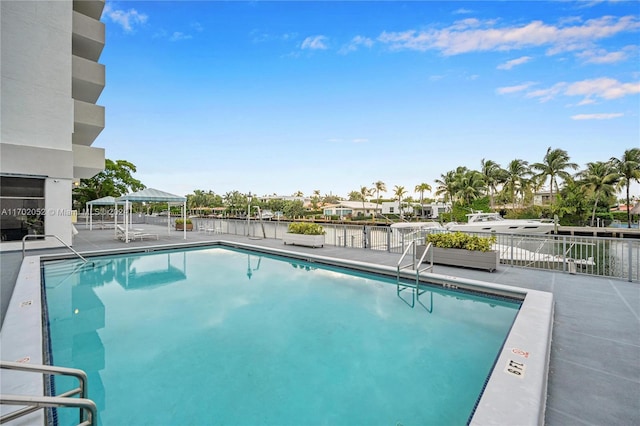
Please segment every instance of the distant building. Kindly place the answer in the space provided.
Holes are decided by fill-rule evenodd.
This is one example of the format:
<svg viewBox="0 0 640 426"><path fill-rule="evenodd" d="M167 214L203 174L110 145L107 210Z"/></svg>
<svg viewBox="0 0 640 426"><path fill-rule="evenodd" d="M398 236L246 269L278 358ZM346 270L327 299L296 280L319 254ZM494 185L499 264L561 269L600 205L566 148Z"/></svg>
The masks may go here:
<svg viewBox="0 0 640 426"><path fill-rule="evenodd" d="M543 191L536 192L533 197L533 204L537 206L547 205L551 204L551 195L550 191L546 190L541 190Z"/></svg>
<svg viewBox="0 0 640 426"><path fill-rule="evenodd" d="M256 198L260 200L262 202L267 202L270 200L297 201L301 201L304 203L306 203L310 201L310 197L298 196L277 195L273 194L275 195L256 196Z"/></svg>
<svg viewBox="0 0 640 426"><path fill-rule="evenodd" d="M403 215L412 215L418 217L437 219L441 213L443 213L451 211L451 203L423 203L422 206L418 203L407 203L403 202ZM381 203L382 213L384 215L389 214L400 215L400 207L398 201L386 201Z"/></svg>
<svg viewBox="0 0 640 426"><path fill-rule="evenodd" d="M610 211L613 212L626 212L634 207L623 204L621 204L610 208Z"/></svg>
<svg viewBox="0 0 640 426"><path fill-rule="evenodd" d="M384 201L380 203L381 209L381 213L384 215L392 214L395 215L400 215L400 206L398 201ZM404 215L413 214L414 212L413 207L408 204L403 202L402 212Z"/></svg>
<svg viewBox="0 0 640 426"><path fill-rule="evenodd" d="M328 205L323 207L323 214L326 216L339 216L343 217L348 216L370 216L375 214L381 212L381 208L376 203L356 201L343 201L337 204Z"/></svg>
<svg viewBox="0 0 640 426"><path fill-rule="evenodd" d="M105 85L105 66L98 63L105 43L105 27L100 18L105 4L104 0L69 1L0 1L1 73L0 91L2 124L0 135L0 200L2 211L0 223L2 242L0 250L19 248L24 234L55 234L68 244L72 244L72 187L82 178L90 178L104 169L105 160L104 149L91 146L104 127L104 107L95 105ZM59 242L37 242L40 247Z"/></svg>
<svg viewBox="0 0 640 426"><path fill-rule="evenodd" d="M417 216L426 218L437 219L442 213L446 213L451 211L452 207L451 203L426 203L421 206L419 203L413 204L413 206Z"/></svg>
<svg viewBox="0 0 640 426"><path fill-rule="evenodd" d="M256 198L260 200L262 203L266 203L271 200L294 201L298 201L302 202L304 207L308 209L311 207L311 200L309 197L299 196L294 196L272 195L267 195L263 196L257 196Z"/></svg>

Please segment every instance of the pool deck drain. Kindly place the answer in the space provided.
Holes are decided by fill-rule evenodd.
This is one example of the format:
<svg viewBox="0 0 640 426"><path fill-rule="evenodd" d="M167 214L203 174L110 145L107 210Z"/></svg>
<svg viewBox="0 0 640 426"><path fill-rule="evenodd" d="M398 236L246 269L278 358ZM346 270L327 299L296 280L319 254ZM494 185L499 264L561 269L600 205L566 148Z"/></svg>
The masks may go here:
<svg viewBox="0 0 640 426"><path fill-rule="evenodd" d="M501 265L495 273L436 265L435 272L439 274L553 293L555 305L546 408L545 425L584 424L640 424L640 284L591 276L520 268ZM168 234L165 227L144 226L158 230L160 241L137 241L127 244L113 239L113 230L91 231L80 229L74 240L73 248L81 253L101 250L126 249L183 243L182 233L175 232ZM364 249L327 246L315 249L286 245L287 251L394 267L400 255ZM2 252L0 297L3 319L21 263L22 252ZM201 242L222 240L276 249L284 249L283 241L276 239L251 239L246 236L204 234L193 231L187 234L187 242ZM66 254L69 250L62 249L28 250L27 256L55 253ZM2 346L0 356L3 360L16 361L6 357L8 348ZM502 371L506 366L498 362L496 369ZM530 424L533 419L522 419L522 424ZM20 301L30 300L25 296ZM522 348L505 348L509 350Z"/></svg>

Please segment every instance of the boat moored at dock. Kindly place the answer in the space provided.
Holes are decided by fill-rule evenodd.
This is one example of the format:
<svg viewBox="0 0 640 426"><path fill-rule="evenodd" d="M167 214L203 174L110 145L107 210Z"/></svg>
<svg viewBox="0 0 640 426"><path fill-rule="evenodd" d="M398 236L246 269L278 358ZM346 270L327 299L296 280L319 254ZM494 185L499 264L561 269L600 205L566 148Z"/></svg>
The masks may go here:
<svg viewBox="0 0 640 426"><path fill-rule="evenodd" d="M546 234L553 231L555 225L552 220L542 219L504 219L498 212L492 213L472 213L467 215L468 220L467 223L462 223L452 222L445 225L445 228L450 231L479 232L513 233L518 234Z"/></svg>

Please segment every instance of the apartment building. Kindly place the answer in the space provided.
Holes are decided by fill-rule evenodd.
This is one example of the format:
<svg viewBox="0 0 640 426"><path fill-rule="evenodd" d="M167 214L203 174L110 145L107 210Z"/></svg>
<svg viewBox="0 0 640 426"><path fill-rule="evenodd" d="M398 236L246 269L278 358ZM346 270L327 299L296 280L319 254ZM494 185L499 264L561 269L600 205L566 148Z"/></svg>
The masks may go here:
<svg viewBox="0 0 640 426"><path fill-rule="evenodd" d="M0 128L0 223L2 240L0 250L14 249L22 244L21 239L28 234L54 234L70 245L74 229L72 223L72 187L82 178L89 178L104 169L105 158L104 149L91 146L105 126L105 109L96 103L105 85L105 67L98 62L105 43L105 27L100 18L105 4L104 0L83 0L25 1L1 0L0 5L0 61L1 65ZM56 240L29 242L30 247L39 246L60 245Z"/></svg>

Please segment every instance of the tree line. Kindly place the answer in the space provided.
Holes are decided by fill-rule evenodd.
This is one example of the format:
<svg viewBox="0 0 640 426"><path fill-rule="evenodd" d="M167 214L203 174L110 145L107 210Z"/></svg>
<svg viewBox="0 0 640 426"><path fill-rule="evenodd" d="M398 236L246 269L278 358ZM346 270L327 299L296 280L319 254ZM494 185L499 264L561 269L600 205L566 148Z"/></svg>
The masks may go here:
<svg viewBox="0 0 640 426"><path fill-rule="evenodd" d="M621 191L625 192L626 205L631 206L630 185L634 182L640 182L640 148L627 149L620 157L612 157L605 161L588 162L582 170L571 160L566 150L549 147L541 162L530 163L522 159L514 159L504 167L492 160L482 159L478 170L461 166L440 175L433 186L428 183L419 183L412 190L419 195L418 201L412 198L404 186L394 185L391 196L383 199L380 195L388 192L386 183L379 181L350 192L346 200L363 202L374 201L378 205L383 201L398 201L399 205L417 202L421 205L432 200L423 195L433 190L436 197L460 210L484 209L495 210L498 206L511 212L529 210L533 207L535 194L548 187L549 203L534 213L540 215L556 215L576 225L588 216L593 227L597 212L608 212L609 207L617 202L616 195ZM187 206L190 210L203 209L217 209L231 215L246 214L249 206L279 212L288 217L303 216L307 210L303 201L304 195L300 190L292 194L292 199L286 200L276 197L262 197L267 201L254 197L249 204L249 195L236 190L217 195L213 190L195 190L187 196ZM133 177L137 167L128 161L106 159L104 171L89 179L82 179L73 192L74 208L82 208L87 201L107 196L116 197L146 188L144 184ZM320 210L323 205L339 203L344 198L331 194L321 195L321 190L315 190L309 196L310 208L315 211ZM631 227L631 212L627 208L627 224ZM487 206L483 206L483 200L489 201ZM161 203L151 209L162 208Z"/></svg>

